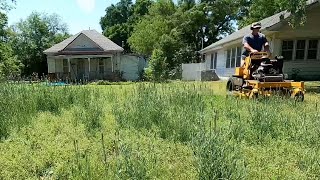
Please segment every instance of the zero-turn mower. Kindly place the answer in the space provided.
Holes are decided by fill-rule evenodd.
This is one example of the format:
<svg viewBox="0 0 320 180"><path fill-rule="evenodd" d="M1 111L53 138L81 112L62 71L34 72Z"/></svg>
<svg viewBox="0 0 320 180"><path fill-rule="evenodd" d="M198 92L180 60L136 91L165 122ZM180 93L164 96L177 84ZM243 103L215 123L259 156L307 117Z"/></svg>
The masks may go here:
<svg viewBox="0 0 320 180"><path fill-rule="evenodd" d="M240 97L253 98L257 98L260 96L267 97L275 94L283 96L289 96L293 98L298 101L303 101L305 92L304 86L304 82L295 82L292 80L286 80L285 74L283 74L283 57L279 56L275 57L275 59L270 59L267 52L258 52L256 53L251 53L244 61L244 66L235 68L235 74L230 77L227 83L227 91L233 95Z"/></svg>

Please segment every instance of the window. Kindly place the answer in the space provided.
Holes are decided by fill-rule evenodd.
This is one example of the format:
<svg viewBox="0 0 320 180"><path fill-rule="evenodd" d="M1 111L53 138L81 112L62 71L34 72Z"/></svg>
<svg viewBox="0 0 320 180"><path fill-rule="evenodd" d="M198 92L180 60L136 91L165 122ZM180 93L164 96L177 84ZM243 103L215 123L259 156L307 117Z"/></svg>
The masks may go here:
<svg viewBox="0 0 320 180"><path fill-rule="evenodd" d="M210 69L214 69L214 54L212 52L211 56L210 67Z"/></svg>
<svg viewBox="0 0 320 180"><path fill-rule="evenodd" d="M311 40L287 40L282 42L282 57L283 55L286 60L306 60L304 59L316 60L318 57L319 44L319 40L313 39L309 39ZM293 58L293 53L296 56L294 57Z"/></svg>
<svg viewBox="0 0 320 180"><path fill-rule="evenodd" d="M227 53L226 66L226 68L230 68L231 56L231 50L228 50Z"/></svg>
<svg viewBox="0 0 320 180"><path fill-rule="evenodd" d="M217 52L215 52L214 59L214 69L218 68L217 67Z"/></svg>
<svg viewBox="0 0 320 180"><path fill-rule="evenodd" d="M293 46L294 42L292 41L283 41L282 44L282 55L284 58L284 59L288 60L292 60L293 48Z"/></svg>
<svg viewBox="0 0 320 180"><path fill-rule="evenodd" d="M104 59L99 59L99 73L102 74L104 73Z"/></svg>
<svg viewBox="0 0 320 180"><path fill-rule="evenodd" d="M241 45L240 47L236 47L232 48L227 51L226 66L226 68L233 68L238 67L240 66L241 58Z"/></svg>
<svg viewBox="0 0 320 180"><path fill-rule="evenodd" d="M232 56L231 61L231 68L234 68L236 63L235 60L236 62L236 48L232 48L232 53L231 58Z"/></svg>
<svg viewBox="0 0 320 180"><path fill-rule="evenodd" d="M295 59L299 60L303 60L305 56L305 49L306 41L304 40L298 40L297 42L296 55Z"/></svg>
<svg viewBox="0 0 320 180"><path fill-rule="evenodd" d="M69 66L68 59L63 59L63 71L64 73L68 73L69 71Z"/></svg>
<svg viewBox="0 0 320 180"><path fill-rule="evenodd" d="M242 55L241 51L241 47L237 47L237 55L236 59L237 57L236 62L236 67L240 67L241 63L241 53Z"/></svg>
<svg viewBox="0 0 320 180"><path fill-rule="evenodd" d="M216 69L217 63L217 52L211 54L210 69Z"/></svg>
<svg viewBox="0 0 320 180"><path fill-rule="evenodd" d="M313 60L317 59L318 44L318 40L309 40L308 45L308 52L307 59L309 59Z"/></svg>

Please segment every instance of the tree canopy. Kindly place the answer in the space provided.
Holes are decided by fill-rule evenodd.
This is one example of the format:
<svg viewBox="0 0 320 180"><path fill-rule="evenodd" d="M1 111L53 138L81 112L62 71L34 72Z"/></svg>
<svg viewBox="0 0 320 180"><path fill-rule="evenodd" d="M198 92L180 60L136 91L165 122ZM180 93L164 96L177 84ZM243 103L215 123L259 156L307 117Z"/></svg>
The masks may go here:
<svg viewBox="0 0 320 180"><path fill-rule="evenodd" d="M132 0L122 0L116 4L112 4L111 6L107 7L105 11L106 13L100 20L100 24L103 31L104 35L120 46L124 46L125 52L131 52L131 50L127 42L127 41L131 34L133 30L133 26L139 21L141 17L148 13L149 6L152 4L152 0L137 0L135 4L132 3Z"/></svg>
<svg viewBox="0 0 320 180"><path fill-rule="evenodd" d="M256 21L259 21L265 18L286 10L292 14L290 18L289 19L289 25L290 25L294 28L298 26L300 26L304 24L306 20L306 0L267 0L269 1L261 0L250 0L248 1L243 3L242 10L242 16L239 16L238 23L239 21L239 27L242 27Z"/></svg>
<svg viewBox="0 0 320 180"><path fill-rule="evenodd" d="M17 55L19 60L24 64L24 68L22 70L22 75L29 75L35 72L39 74L47 74L47 68L46 55L42 52L55 44L60 42L68 37L67 28L66 24L62 23L60 17L55 14L50 15L34 12L24 20L22 20L18 23L12 27L11 43L15 54Z"/></svg>
<svg viewBox="0 0 320 180"><path fill-rule="evenodd" d="M170 77L171 72L177 72L180 67L182 62L199 62L200 60L199 55L197 55L197 51L206 46L219 40L221 36L228 34L234 31L234 28L231 21L236 19L238 15L238 8L240 5L240 1L225 0L207 1L203 1L199 3L189 0L179 1L177 5L171 0L156 0L151 6L148 14L143 17L134 27L133 33L131 35L128 40L131 49L135 52L151 57L150 69L155 68L154 70L148 70L149 74L149 77L156 77L151 72L160 70L155 65L160 65L163 67L162 75L158 75L157 77ZM162 59L155 56L167 57L162 60L166 63L154 62Z"/></svg>
<svg viewBox="0 0 320 180"><path fill-rule="evenodd" d="M9 45L8 40L10 32L8 28L8 18L6 14L6 13L11 7L7 0L0 0L0 78L2 78L10 76L15 76L19 75L21 65L17 58L14 54L11 46Z"/></svg>

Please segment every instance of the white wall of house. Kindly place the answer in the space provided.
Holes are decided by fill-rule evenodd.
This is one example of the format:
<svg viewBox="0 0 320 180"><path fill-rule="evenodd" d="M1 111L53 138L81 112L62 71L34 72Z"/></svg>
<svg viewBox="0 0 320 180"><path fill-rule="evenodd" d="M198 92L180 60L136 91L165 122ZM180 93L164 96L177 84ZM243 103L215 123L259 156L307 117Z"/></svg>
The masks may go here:
<svg viewBox="0 0 320 180"><path fill-rule="evenodd" d="M241 57L236 55L241 55L242 51L241 45L237 44L235 44L226 48L218 49L220 50L211 51L206 53L206 59L205 63L207 69L215 69L216 73L219 77L228 77L234 74L235 68L237 63L237 59L241 58ZM230 54L228 55L228 50ZM229 57L228 61L227 57Z"/></svg>
<svg viewBox="0 0 320 180"><path fill-rule="evenodd" d="M55 72L58 73L56 72L61 73L63 72L63 59L55 59Z"/></svg>
<svg viewBox="0 0 320 180"><path fill-rule="evenodd" d="M182 80L189 81L200 81L201 79L201 71L206 70L207 68L207 64L205 63L191 63L189 64L182 64Z"/></svg>
<svg viewBox="0 0 320 180"><path fill-rule="evenodd" d="M55 61L53 58L49 58L47 59L48 69L48 73L55 73L56 72Z"/></svg>
<svg viewBox="0 0 320 180"><path fill-rule="evenodd" d="M294 69L298 69L300 72L297 74L307 80L320 79L320 23L319 19L320 15L320 7L319 5L307 11L307 21L305 25L296 29L292 29L289 25L285 25L280 28L275 34L276 38L276 53L279 54L286 55L291 54L289 59L285 60L284 65L284 72L290 75L293 73ZM286 45L288 43L292 44L292 48L287 48L285 51ZM312 58L312 53L314 55Z"/></svg>
<svg viewBox="0 0 320 180"><path fill-rule="evenodd" d="M127 80L134 81L138 80L141 71L145 66L144 59L141 58L137 56L129 55L122 55L120 59L121 60L120 65L120 71L124 72L123 73L123 78Z"/></svg>

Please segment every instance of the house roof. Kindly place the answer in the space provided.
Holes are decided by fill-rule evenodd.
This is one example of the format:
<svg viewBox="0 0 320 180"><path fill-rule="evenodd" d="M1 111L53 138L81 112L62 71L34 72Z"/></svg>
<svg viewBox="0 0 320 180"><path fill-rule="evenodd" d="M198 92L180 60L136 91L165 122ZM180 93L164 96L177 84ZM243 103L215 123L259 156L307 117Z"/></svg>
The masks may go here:
<svg viewBox="0 0 320 180"><path fill-rule="evenodd" d="M241 39L247 34L251 33L250 26L252 25L249 25L245 27L216 42L205 48L201 50L200 51L200 52L204 52L210 49L216 48L223 45L223 44L236 40ZM272 16L266 18L260 21L262 25L261 29L262 33L263 31L267 31L272 27L282 22L282 19L286 19L287 18L291 15L291 13L286 11L282 11L282 12L276 14ZM318 0L308 0L307 3L308 6L316 3L320 1Z"/></svg>
<svg viewBox="0 0 320 180"><path fill-rule="evenodd" d="M116 44L106 37L95 30L84 30L70 37L59 43L44 51L45 54L56 53L62 52L64 49L82 34L84 35L90 39L96 44L105 52L122 52L124 49Z"/></svg>

